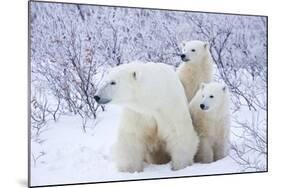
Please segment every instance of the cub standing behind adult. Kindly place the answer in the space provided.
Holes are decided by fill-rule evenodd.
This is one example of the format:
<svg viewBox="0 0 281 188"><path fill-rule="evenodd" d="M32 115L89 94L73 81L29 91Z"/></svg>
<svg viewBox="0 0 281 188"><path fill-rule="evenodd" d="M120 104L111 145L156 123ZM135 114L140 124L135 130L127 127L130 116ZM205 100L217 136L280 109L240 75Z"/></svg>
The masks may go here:
<svg viewBox="0 0 281 188"><path fill-rule="evenodd" d="M199 88L200 84L203 82L208 83L212 81L213 79L213 60L210 53L209 48L209 44L206 42L195 40L191 41L184 41L181 43L181 47L182 51L181 58L183 62L178 69L178 75L183 85L188 101L189 102L196 93Z"/></svg>

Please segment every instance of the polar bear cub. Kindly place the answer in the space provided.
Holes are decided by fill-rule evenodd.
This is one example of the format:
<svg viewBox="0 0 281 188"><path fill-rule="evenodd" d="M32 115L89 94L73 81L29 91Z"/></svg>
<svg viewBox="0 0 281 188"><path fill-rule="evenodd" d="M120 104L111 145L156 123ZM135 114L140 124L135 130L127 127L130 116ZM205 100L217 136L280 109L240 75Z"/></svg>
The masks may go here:
<svg viewBox="0 0 281 188"><path fill-rule="evenodd" d="M171 166L172 170L176 170L184 168L193 163L193 159L197 151L199 139L193 127L192 122L188 108L184 89L177 75L174 71L172 67L161 63L145 63L133 62L135 63L124 64L114 68L110 72L108 76L108 81L98 90L97 95L93 97L98 103L103 104L110 103L122 106L124 109L119 127L119 129L115 152L115 158L117 167L119 171L129 172L142 171L145 159L154 152L159 150L163 150L171 157Z"/></svg>
<svg viewBox="0 0 281 188"><path fill-rule="evenodd" d="M191 41L184 41L181 43L181 47L182 51L181 58L183 62L180 66L178 70L178 74L181 81L184 87L188 102L191 101L191 100L196 93L199 88L200 84L203 82L207 83L212 81L213 75L213 60L210 53L209 48L209 44L206 42L195 40Z"/></svg>
<svg viewBox="0 0 281 188"><path fill-rule="evenodd" d="M189 105L190 111L195 129L199 135L200 141L198 151L195 157L195 162L209 163L220 159L226 156L228 152L229 134L230 129L229 120L229 96L227 87L223 84L215 82L212 82L207 84L202 83L199 90L191 101Z"/></svg>

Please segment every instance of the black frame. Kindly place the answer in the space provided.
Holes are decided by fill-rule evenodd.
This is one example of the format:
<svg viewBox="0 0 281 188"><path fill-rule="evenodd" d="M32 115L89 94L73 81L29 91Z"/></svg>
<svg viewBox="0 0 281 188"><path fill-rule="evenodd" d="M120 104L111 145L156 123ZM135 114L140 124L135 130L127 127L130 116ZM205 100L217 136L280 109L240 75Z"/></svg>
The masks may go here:
<svg viewBox="0 0 281 188"><path fill-rule="evenodd" d="M126 6L108 5L94 4L84 3L75 3L67 2L51 1L29 0L28 3L28 69L27 67L28 75L28 104L27 108L28 112L28 117L27 121L28 129L28 187L49 187L60 186L79 185L92 184L105 183L126 182L137 181L150 180L173 179L179 178L202 177L215 176L230 175L246 174L261 173L265 173L269 172L268 167L268 109L268 16L264 15L250 14L226 13L218 12L196 11L189 10L169 9L154 8L142 7L134 7ZM242 16L257 16L266 18L266 40L267 46L266 55L267 69L266 73L267 87L266 85L267 93L266 100L267 104L266 121L267 125L266 134L267 143L266 150L267 148L266 165L266 171L246 172L229 173L217 174L195 175L186 176L170 177L151 178L141 179L117 180L110 181L90 182L77 183L63 184L55 184L35 186L31 186L30 166L31 162L31 133L31 103L31 59L30 61L31 56L30 49L31 45L30 36L30 12L31 2L48 3L60 4L81 5L109 7L126 8L138 9L155 10L173 11L178 12L204 13L209 14L237 15Z"/></svg>

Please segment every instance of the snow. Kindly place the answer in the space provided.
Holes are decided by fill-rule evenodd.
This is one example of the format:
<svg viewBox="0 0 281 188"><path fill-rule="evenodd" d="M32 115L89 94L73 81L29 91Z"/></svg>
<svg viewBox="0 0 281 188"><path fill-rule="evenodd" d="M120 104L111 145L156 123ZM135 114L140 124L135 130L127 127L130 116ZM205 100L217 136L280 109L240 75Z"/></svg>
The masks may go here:
<svg viewBox="0 0 281 188"><path fill-rule="evenodd" d="M53 121L48 123L48 131L46 131L40 136L43 141L41 144L32 141L32 154L36 156L43 152L47 153L39 158L35 165L32 159L31 168L31 184L34 186L38 185L61 184L92 182L115 181L121 180L159 178L170 177L216 174L234 173L241 172L239 165L232 160L229 156L221 160L208 164L195 164L178 171L172 171L169 164L160 165L146 164L143 172L137 173L122 173L117 171L112 155L113 146L116 139L118 125L121 109L115 106L108 106L105 112L100 112L97 120L98 124L92 122L88 122L88 127L86 133L81 129L81 120L79 116L66 116L62 117L56 122Z"/></svg>

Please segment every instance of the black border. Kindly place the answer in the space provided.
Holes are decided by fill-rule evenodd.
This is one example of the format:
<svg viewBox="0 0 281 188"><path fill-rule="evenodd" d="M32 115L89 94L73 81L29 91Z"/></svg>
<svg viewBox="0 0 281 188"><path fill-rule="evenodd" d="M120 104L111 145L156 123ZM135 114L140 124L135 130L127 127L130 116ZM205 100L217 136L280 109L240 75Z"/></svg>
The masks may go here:
<svg viewBox="0 0 281 188"><path fill-rule="evenodd" d="M248 174L265 173L269 172L268 167L268 127L268 16L265 15L249 14L227 13L217 12L198 11L173 9L152 8L142 7L131 7L127 6L109 5L94 4L84 3L74 3L68 2L50 1L28 0L28 69L27 67L28 75L28 105L27 103L28 117L27 121L28 127L28 183L28 187L32 188L35 187L48 187L61 186L78 185L93 184L104 183L127 182L137 181L150 180L173 179L182 178L199 177L218 176L229 175ZM30 169L31 161L31 154L30 156L31 148L31 117L30 119L31 111L31 54L31 50L30 52L31 42L30 38L31 36L30 15L31 9L31 2L42 3L67 4L74 5L78 5L76 4L82 5L95 6L110 7L123 8L138 9L159 10L170 11L185 12L198 13L217 14L230 15L243 16L247 16L262 17L266 18L266 42L267 46L266 55L267 69L266 73L267 83L267 97L266 95L267 107L266 120L267 126L266 135L267 143L266 170L264 171L244 172L230 173L216 174L196 175L186 176L168 177L152 178L140 179L118 180L109 181L91 182L76 183L64 184L54 184L35 186L31 186L31 167Z"/></svg>

